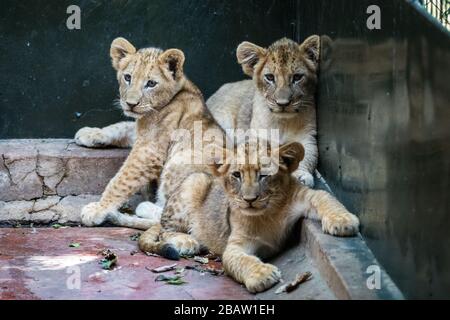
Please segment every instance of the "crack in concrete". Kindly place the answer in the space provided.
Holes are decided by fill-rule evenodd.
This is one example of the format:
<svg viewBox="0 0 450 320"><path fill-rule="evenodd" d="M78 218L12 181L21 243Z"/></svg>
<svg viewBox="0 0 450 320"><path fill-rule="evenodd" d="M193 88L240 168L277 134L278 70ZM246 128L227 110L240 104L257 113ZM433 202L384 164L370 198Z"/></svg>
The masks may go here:
<svg viewBox="0 0 450 320"><path fill-rule="evenodd" d="M41 160L41 155L38 149L37 151L36 166L35 172L36 170L36 173L40 179L42 184L43 196L46 195L53 195L62 196L58 194L58 187L67 176L67 164L69 160L68 159L64 161L64 160L60 159L62 164L61 169L59 170L55 173L47 176L43 176L43 175L39 173L39 168L42 168L41 164L40 166ZM53 188L48 185L47 186L46 180L59 175L62 173L61 177L55 184ZM66 150L68 147L71 143L68 143L66 146Z"/></svg>
<svg viewBox="0 0 450 320"><path fill-rule="evenodd" d="M51 209L58 205L62 200L65 197L59 197L58 201L55 203L41 209L37 210L35 208L36 203L40 200L46 199L46 197L42 197L44 198L38 198L34 200L32 201L34 201L31 209L28 213L32 214L44 211L51 211L55 213L58 213L52 210Z"/></svg>
<svg viewBox="0 0 450 320"><path fill-rule="evenodd" d="M10 181L10 185L15 185L14 181L13 181L11 173L9 168L7 164L6 163L6 158L4 154L2 154L2 158L3 164L7 172L8 177Z"/></svg>
<svg viewBox="0 0 450 320"><path fill-rule="evenodd" d="M35 167L35 169L31 169L28 173L27 171L24 176L18 182L14 181L11 171L10 166L16 162L24 159L14 159L10 160L5 157L3 153L2 156L3 164L7 172L8 177L10 181L10 185L12 186L16 186L20 183L24 181L32 173L37 171ZM8 159L10 161L7 163Z"/></svg>
<svg viewBox="0 0 450 320"><path fill-rule="evenodd" d="M41 187L42 192L41 199L44 196L45 192L45 186L44 177L39 174L39 170L38 170L40 154L39 150L37 150L36 160L35 164L35 168L34 170L39 179L41 183L42 189Z"/></svg>
<svg viewBox="0 0 450 320"><path fill-rule="evenodd" d="M60 180L56 183L54 188L57 195L59 195L58 190L59 185L61 184L63 180L67 177L67 166L69 159L65 160L67 161L63 161L63 175L62 175Z"/></svg>

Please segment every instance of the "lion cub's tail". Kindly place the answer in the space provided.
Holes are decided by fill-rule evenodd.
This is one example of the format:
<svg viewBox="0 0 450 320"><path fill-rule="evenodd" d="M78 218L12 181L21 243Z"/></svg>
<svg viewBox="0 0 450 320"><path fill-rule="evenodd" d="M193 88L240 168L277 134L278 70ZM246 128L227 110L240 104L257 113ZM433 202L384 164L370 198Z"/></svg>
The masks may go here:
<svg viewBox="0 0 450 320"><path fill-rule="evenodd" d="M118 211L113 211L108 214L107 221L115 225L123 227L127 227L142 230L146 230L150 228L154 225L160 222L155 222L155 220L138 217L139 216L125 214Z"/></svg>

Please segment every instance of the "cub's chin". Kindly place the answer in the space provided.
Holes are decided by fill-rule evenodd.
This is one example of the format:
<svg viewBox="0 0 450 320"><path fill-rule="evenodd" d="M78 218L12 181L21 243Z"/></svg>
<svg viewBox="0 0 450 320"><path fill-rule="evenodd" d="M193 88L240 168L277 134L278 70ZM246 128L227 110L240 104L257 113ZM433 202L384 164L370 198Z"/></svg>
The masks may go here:
<svg viewBox="0 0 450 320"><path fill-rule="evenodd" d="M248 216L261 216L265 214L266 210L265 210L268 206L268 204L266 203L258 203L253 206L245 205L240 205L240 210L243 215Z"/></svg>
<svg viewBox="0 0 450 320"><path fill-rule="evenodd" d="M289 108L290 109L285 109L274 107L269 107L269 109L272 115L281 118L288 118L298 114L298 113L297 109L293 109Z"/></svg>
<svg viewBox="0 0 450 320"><path fill-rule="evenodd" d="M131 111L125 110L123 110L124 115L128 117L136 119L139 119L144 115L136 113Z"/></svg>
<svg viewBox="0 0 450 320"><path fill-rule="evenodd" d="M240 212L245 216L260 216L264 215L265 210L263 209L251 207L246 207L248 208L241 208Z"/></svg>

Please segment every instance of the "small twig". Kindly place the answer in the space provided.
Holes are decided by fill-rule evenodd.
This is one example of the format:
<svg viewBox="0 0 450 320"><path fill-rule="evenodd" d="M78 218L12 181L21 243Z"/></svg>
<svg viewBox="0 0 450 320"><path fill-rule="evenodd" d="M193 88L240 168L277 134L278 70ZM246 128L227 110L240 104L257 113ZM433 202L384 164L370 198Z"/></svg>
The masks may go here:
<svg viewBox="0 0 450 320"><path fill-rule="evenodd" d="M160 273L169 271L174 270L177 265L176 263L174 264L162 266L152 269L150 270L155 273Z"/></svg>
<svg viewBox="0 0 450 320"><path fill-rule="evenodd" d="M295 279L291 282L281 286L274 293L279 294L283 292L289 293L295 290L301 284L311 279L313 277L312 276L311 272L307 272L299 274L298 274Z"/></svg>

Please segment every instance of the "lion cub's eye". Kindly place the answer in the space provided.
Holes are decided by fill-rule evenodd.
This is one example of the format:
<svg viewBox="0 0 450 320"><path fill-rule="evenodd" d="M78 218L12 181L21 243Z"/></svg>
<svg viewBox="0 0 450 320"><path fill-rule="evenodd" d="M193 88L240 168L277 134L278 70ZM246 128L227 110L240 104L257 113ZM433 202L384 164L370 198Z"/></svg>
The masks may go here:
<svg viewBox="0 0 450 320"><path fill-rule="evenodd" d="M131 75L129 74L125 74L124 76L124 80L129 83L130 83L131 79Z"/></svg>
<svg viewBox="0 0 450 320"><path fill-rule="evenodd" d="M274 82L275 78L274 80L274 75L272 74L265 74L265 76L264 76L267 81L270 82Z"/></svg>
<svg viewBox="0 0 450 320"><path fill-rule="evenodd" d="M152 88L156 86L157 84L157 82L153 80L149 80L146 84L146 88Z"/></svg>
<svg viewBox="0 0 450 320"><path fill-rule="evenodd" d="M292 81L294 82L292 83L298 83L301 79L302 81L303 75L301 74L294 74L293 77Z"/></svg>
<svg viewBox="0 0 450 320"><path fill-rule="evenodd" d="M238 171L236 171L232 173L232 176L236 178L240 178L241 176L240 172Z"/></svg>

